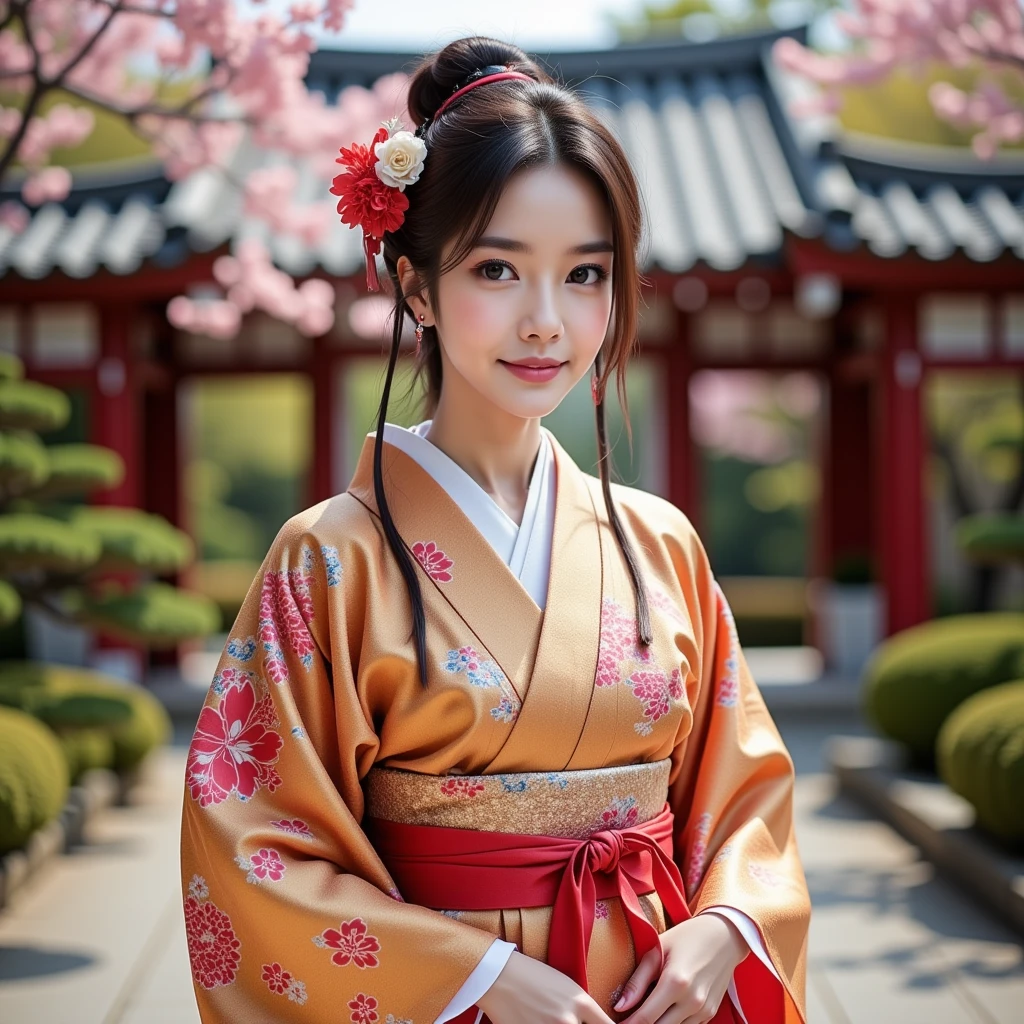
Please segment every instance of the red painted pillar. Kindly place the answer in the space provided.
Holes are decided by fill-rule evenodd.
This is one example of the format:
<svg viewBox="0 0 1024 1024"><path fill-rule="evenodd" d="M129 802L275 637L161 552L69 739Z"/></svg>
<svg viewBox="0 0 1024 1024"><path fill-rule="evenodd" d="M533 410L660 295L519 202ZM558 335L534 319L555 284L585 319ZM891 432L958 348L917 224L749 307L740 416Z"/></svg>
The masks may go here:
<svg viewBox="0 0 1024 1024"><path fill-rule="evenodd" d="M692 361L690 345L689 316L679 315L676 338L669 345L666 356L664 412L667 437L668 491L670 501L685 513L699 533L700 517L696 455L692 440L689 391L692 372Z"/></svg>
<svg viewBox="0 0 1024 1024"><path fill-rule="evenodd" d="M871 557L876 550L872 509L877 476L871 442L871 395L869 382L858 379L851 380L836 366L830 376L829 411L823 455L822 478L821 528L818 571L829 578L838 566L850 558Z"/></svg>
<svg viewBox="0 0 1024 1024"><path fill-rule="evenodd" d="M118 486L95 493L91 498L94 504L137 507L143 504L143 484L141 472L142 440L142 418L138 390L138 376L132 345L132 328L136 311L128 306L106 305L99 308L101 351L96 368L92 407L92 442L118 451L125 463L125 476ZM91 660L95 667L141 681L148 658L142 648L99 635ZM126 584L132 574L110 574Z"/></svg>
<svg viewBox="0 0 1024 1024"><path fill-rule="evenodd" d="M128 306L103 306L99 309L101 351L95 374L92 430L92 442L116 450L125 462L125 477L119 486L95 494L95 504L110 505L139 506L142 500L141 459L141 410L138 398L137 377L131 345L131 333L134 311Z"/></svg>
<svg viewBox="0 0 1024 1024"><path fill-rule="evenodd" d="M923 373L917 342L918 320L918 300L916 295L897 295L890 298L885 308L885 338L878 381L875 447L878 461L877 496L878 535L880 542L880 569L887 602L886 632L890 635L931 617L928 570L928 533L925 510L925 448L921 396Z"/></svg>

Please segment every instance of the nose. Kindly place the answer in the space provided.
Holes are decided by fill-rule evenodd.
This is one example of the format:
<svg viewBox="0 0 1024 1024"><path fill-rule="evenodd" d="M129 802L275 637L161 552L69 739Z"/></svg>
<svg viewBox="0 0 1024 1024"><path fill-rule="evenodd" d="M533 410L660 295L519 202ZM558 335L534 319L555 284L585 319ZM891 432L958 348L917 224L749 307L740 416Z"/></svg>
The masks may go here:
<svg viewBox="0 0 1024 1024"><path fill-rule="evenodd" d="M556 285L541 282L534 291L533 304L528 316L524 318L520 333L523 341L547 343L560 339L565 331L555 296Z"/></svg>

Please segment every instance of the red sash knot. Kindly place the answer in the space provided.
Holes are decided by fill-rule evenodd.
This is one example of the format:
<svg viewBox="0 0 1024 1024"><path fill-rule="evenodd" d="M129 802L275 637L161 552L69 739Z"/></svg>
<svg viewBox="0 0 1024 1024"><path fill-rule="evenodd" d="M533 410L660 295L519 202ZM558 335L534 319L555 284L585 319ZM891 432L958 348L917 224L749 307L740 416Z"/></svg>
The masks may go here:
<svg viewBox="0 0 1024 1024"><path fill-rule="evenodd" d="M680 872L672 857L673 814L667 802L658 816L634 827L598 831L583 839L507 833L405 824L374 818L365 823L375 847L406 901L441 910L489 910L553 906L547 962L588 991L586 963L598 899L619 896L632 937L637 961L660 945L658 933L641 908L638 896L656 892L673 925L689 918Z"/></svg>

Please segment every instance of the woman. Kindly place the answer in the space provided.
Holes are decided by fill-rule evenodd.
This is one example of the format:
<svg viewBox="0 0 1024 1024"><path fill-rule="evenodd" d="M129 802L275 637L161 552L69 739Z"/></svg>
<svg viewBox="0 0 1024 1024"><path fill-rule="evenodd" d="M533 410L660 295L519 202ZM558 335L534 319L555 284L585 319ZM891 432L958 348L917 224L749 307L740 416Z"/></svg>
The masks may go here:
<svg viewBox="0 0 1024 1024"><path fill-rule="evenodd" d="M369 434L349 490L289 519L276 538L234 624L189 751L181 850L186 924L197 997L203 1021L493 1022L497 1024L653 1024L802 1021L809 902L792 829L793 766L741 654L729 609L690 521L664 499L608 482L603 396L612 372L620 388L638 325L640 206L635 180L620 146L576 95L555 83L516 46L475 36L452 43L414 72L408 98L416 135L387 122L370 146L344 148L334 187L343 221L363 227L371 289L379 246L397 299L390 361L376 432ZM591 370L601 462L601 480L583 473L539 422ZM431 418L409 431L385 422L404 317L413 318Z"/></svg>

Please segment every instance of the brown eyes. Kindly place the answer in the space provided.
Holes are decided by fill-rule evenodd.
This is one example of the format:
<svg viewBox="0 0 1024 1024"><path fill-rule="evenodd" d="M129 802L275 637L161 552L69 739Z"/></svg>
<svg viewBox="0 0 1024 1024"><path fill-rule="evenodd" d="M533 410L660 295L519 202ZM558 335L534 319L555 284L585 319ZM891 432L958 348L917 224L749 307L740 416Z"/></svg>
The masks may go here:
<svg viewBox="0 0 1024 1024"><path fill-rule="evenodd" d="M572 284L591 285L598 285L607 278L608 272L600 264L586 264L574 268L568 276L567 280ZM514 269L509 263L499 260L489 260L474 268L474 272L487 281L508 281L514 279L500 276L505 267L514 273ZM594 277L589 280L587 276L590 271L594 271Z"/></svg>

